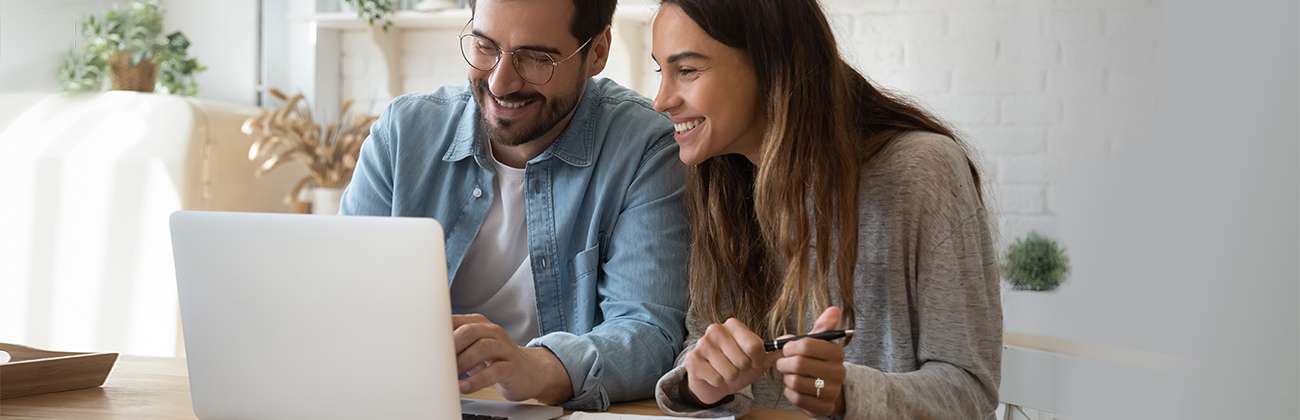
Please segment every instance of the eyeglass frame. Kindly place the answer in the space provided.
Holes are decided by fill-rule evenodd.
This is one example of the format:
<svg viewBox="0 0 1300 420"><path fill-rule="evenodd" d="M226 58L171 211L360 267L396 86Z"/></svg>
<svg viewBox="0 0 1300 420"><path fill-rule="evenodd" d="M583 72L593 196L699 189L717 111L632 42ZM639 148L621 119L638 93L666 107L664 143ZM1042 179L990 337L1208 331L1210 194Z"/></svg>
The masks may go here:
<svg viewBox="0 0 1300 420"><path fill-rule="evenodd" d="M481 71L490 72L495 70L500 64L504 55L515 55L521 50L533 51L547 55L548 59L550 60L551 70L549 75L545 81L538 83L529 80L523 76L524 72L518 68L518 59L512 60L515 70L521 79L528 83L539 86L544 85L552 81L557 68L562 64L570 60L584 50L594 40L595 36L590 37L578 47L575 51L559 61L549 57L550 53L527 48L518 48L508 51L501 49L497 42L482 36L467 31L474 21L471 18L462 29L461 33L458 37L463 58L470 67ZM486 69L479 68L472 63L465 50L464 38L472 37L488 41L492 43L497 51L494 64Z"/></svg>

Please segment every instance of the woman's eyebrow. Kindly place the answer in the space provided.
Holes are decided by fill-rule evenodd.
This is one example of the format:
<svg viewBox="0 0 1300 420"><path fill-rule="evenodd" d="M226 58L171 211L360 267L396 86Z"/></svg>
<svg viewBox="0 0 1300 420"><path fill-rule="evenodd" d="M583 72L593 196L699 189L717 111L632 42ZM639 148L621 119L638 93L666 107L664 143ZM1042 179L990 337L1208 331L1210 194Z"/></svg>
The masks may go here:
<svg viewBox="0 0 1300 420"><path fill-rule="evenodd" d="M673 64L679 61L687 59L708 59L708 56L694 51L683 51L670 55L665 63L669 64ZM653 61L658 62L658 60L652 52L651 57Z"/></svg>

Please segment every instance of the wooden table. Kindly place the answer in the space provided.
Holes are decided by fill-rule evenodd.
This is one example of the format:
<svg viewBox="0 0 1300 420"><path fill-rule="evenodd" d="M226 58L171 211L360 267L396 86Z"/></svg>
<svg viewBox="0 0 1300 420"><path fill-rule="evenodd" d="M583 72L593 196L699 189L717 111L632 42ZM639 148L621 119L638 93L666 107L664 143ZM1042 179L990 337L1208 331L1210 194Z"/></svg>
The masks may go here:
<svg viewBox="0 0 1300 420"><path fill-rule="evenodd" d="M186 366L183 359L149 358L125 356L119 358L105 385L98 388L0 400L0 420L43 419L139 419L143 420L164 419L195 419L191 406ZM611 412L629 414L662 415L652 399L613 405ZM787 419L806 418L801 413L786 411L756 410L746 418L769 419ZM490 388L469 396L473 398L500 400L494 389Z"/></svg>

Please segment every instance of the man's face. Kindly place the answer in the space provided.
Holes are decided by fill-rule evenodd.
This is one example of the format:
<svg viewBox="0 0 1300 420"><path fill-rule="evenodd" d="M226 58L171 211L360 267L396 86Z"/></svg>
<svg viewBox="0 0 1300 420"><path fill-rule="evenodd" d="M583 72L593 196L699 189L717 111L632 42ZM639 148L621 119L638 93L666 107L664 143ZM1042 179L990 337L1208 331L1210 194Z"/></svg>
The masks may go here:
<svg viewBox="0 0 1300 420"><path fill-rule="evenodd" d="M477 47L491 51L492 47L504 51L495 68L485 72L469 65L468 77L476 100L480 107L484 132L494 144L509 146L524 144L548 134L569 115L578 102L588 78L585 56L581 53L554 67L548 81L538 69L550 70L551 65L538 66L538 58L549 58L558 63L573 54L585 40L577 40L570 31L574 8L572 0L478 0L469 33L479 36ZM521 74L520 68L526 69L527 74Z"/></svg>

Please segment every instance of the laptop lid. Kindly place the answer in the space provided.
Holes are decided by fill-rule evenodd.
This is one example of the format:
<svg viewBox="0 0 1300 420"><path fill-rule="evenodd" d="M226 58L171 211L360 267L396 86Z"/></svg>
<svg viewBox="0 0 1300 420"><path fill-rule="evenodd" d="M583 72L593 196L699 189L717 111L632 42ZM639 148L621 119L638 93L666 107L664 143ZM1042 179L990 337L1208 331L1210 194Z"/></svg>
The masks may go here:
<svg viewBox="0 0 1300 420"><path fill-rule="evenodd" d="M317 216L182 211L173 214L170 220L178 288L194 410L198 418L296 418L343 419L368 418L402 419L460 418L455 352L451 337L450 307L442 229L433 219Z"/></svg>

